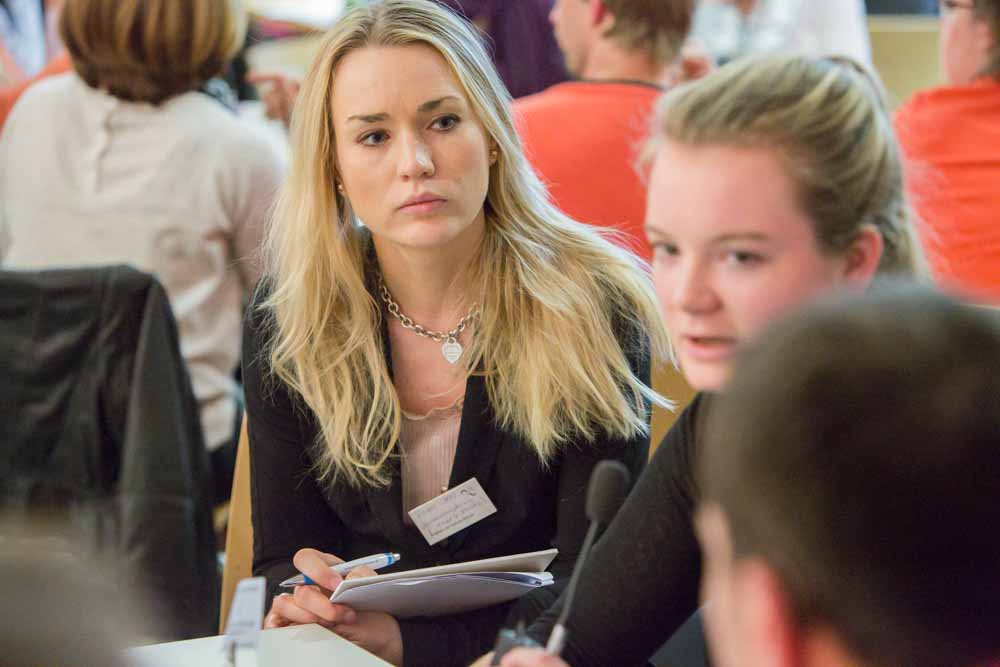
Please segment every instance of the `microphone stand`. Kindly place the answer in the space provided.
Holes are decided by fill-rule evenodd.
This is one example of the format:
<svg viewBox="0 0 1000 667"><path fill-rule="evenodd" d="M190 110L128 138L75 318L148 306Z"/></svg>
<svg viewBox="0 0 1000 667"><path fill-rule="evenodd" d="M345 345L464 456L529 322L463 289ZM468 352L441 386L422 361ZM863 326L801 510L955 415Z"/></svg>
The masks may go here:
<svg viewBox="0 0 1000 667"><path fill-rule="evenodd" d="M565 594L565 602L551 633L545 648L546 652L555 655L559 655L564 647L567 634L565 624L572 606L578 581L584 565L586 558L577 558L571 578ZM600 525L595 521L591 521L580 554L588 555L597 534Z"/></svg>
<svg viewBox="0 0 1000 667"><path fill-rule="evenodd" d="M596 465L591 475L587 489L586 511L590 524L581 549L576 560L570 581L564 594L564 603L546 645L546 652L553 655L559 655L564 647L568 633L566 625L582 570L601 526L609 524L623 502L628 490L629 474L627 468L619 461L603 460ZM515 647L536 647L540 646L524 631L523 624L519 624L516 631L504 629L500 631L494 650L494 655L491 665L499 665L504 654Z"/></svg>

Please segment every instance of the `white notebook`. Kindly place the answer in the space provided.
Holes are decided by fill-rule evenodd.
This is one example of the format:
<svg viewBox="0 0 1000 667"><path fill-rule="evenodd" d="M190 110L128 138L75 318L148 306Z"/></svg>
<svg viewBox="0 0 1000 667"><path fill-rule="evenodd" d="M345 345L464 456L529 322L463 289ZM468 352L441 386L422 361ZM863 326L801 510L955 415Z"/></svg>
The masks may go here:
<svg viewBox="0 0 1000 667"><path fill-rule="evenodd" d="M552 575L545 571L559 552L556 548L541 551L426 568L376 576L344 580L331 595L331 601L351 606L358 611L385 611L399 618L422 616L437 616L473 610L515 599L533 590L553 583Z"/></svg>

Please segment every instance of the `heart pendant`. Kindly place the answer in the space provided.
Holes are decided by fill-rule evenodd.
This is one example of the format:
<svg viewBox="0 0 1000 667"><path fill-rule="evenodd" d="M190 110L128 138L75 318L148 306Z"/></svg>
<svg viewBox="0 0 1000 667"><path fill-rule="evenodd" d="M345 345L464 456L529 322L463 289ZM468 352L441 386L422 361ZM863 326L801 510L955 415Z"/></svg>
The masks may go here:
<svg viewBox="0 0 1000 667"><path fill-rule="evenodd" d="M446 360L451 364L455 364L460 357L463 351L463 346L453 339L449 339L443 344L441 348L442 353Z"/></svg>

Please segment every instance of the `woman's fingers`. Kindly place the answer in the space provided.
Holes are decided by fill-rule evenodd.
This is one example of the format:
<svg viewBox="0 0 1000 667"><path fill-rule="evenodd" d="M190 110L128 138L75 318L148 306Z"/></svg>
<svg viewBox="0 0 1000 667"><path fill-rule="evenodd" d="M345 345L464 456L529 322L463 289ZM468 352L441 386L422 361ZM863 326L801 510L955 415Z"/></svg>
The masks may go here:
<svg viewBox="0 0 1000 667"><path fill-rule="evenodd" d="M322 622L326 624L350 623L355 620L356 613L350 608L343 605L337 605L332 603L327 595L314 586L297 586L293 597L294 603L305 612L318 619L309 622Z"/></svg>
<svg viewBox="0 0 1000 667"><path fill-rule="evenodd" d="M294 595L284 594L276 597L272 605L272 609L268 616L268 621L265 622L265 627L280 627L291 624L304 624L317 623L321 621L320 617L301 607L297 602Z"/></svg>
<svg viewBox="0 0 1000 667"><path fill-rule="evenodd" d="M327 567L343 563L344 561L336 555L327 553L311 548L303 548L296 552L293 558L293 563L298 568L300 563L317 562L321 563Z"/></svg>
<svg viewBox="0 0 1000 667"><path fill-rule="evenodd" d="M566 663L557 656L549 654L540 649L533 649L517 648L506 654L501 662L502 667L568 667Z"/></svg>
<svg viewBox="0 0 1000 667"><path fill-rule="evenodd" d="M349 607L334 604L314 586L299 586L293 594L282 594L275 598L270 612L265 620L264 628L275 628L295 624L308 624L313 623L330 627L340 624L347 624L355 622L357 615L355 611Z"/></svg>
<svg viewBox="0 0 1000 667"><path fill-rule="evenodd" d="M266 629L285 627L292 624L290 620L286 618L280 613L278 600L282 597L292 597L287 593L283 593L275 597L272 603L272 607L265 618L263 626Z"/></svg>
<svg viewBox="0 0 1000 667"><path fill-rule="evenodd" d="M357 612L352 608L345 605L331 603L332 606L339 620L331 622L335 625L338 624L349 625L357 622L358 618Z"/></svg>
<svg viewBox="0 0 1000 667"><path fill-rule="evenodd" d="M292 594L284 594L275 598L271 612L265 622L265 627L279 627L293 623L298 624L317 623L328 627L340 624L354 623L358 614L348 606L333 604L329 598L331 591L337 588L343 578L330 568L343 562L338 556L307 547L298 551L293 558L293 563L297 570L311 579L316 585L296 586ZM371 568L363 567L354 569L351 576L371 576L376 574Z"/></svg>
<svg viewBox="0 0 1000 667"><path fill-rule="evenodd" d="M353 569L346 575L345 579L353 579L367 577L377 576L377 572L368 566L361 566Z"/></svg>
<svg viewBox="0 0 1000 667"><path fill-rule="evenodd" d="M333 591L342 580L341 576L332 570L330 566L344 562L335 555L322 552L315 549L305 548L298 551L293 558L293 564L298 571L305 575L322 588L328 591Z"/></svg>

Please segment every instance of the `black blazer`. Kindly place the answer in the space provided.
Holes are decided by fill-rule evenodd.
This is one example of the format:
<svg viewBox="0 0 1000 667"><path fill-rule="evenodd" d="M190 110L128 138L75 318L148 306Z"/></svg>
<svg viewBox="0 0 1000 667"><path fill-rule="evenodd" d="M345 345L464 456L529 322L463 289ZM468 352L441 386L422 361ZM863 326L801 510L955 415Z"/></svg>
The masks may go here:
<svg viewBox="0 0 1000 667"><path fill-rule="evenodd" d="M467 382L458 443L449 488L475 476L499 511L434 546L429 546L416 528L403 523L400 471L396 467L389 487L354 489L343 483L320 485L312 472L318 429L313 413L267 370L266 353L261 349L268 336L268 316L255 306L261 301L259 295L246 321L244 336L244 377L250 438L252 505L254 533L254 574L267 577L271 601L280 581L295 572L290 559L300 547L313 547L349 559L383 551L398 551L402 557L398 569L409 569L558 547L559 555L550 569L558 584L535 591L519 601L450 617L400 620L406 665L465 665L489 649L509 615L530 620L555 600L569 576L588 526L584 509L586 488L592 468L603 458L622 460L636 479L648 457L648 437L569 442L548 466L543 465L528 445L496 423L482 377L474 375ZM636 376L648 383L649 376L648 344L644 335L621 336ZM381 328L387 362L391 367L385 318Z"/></svg>

